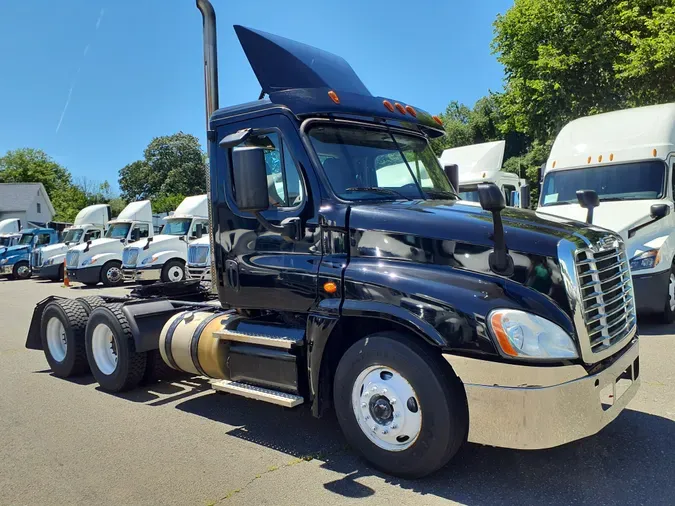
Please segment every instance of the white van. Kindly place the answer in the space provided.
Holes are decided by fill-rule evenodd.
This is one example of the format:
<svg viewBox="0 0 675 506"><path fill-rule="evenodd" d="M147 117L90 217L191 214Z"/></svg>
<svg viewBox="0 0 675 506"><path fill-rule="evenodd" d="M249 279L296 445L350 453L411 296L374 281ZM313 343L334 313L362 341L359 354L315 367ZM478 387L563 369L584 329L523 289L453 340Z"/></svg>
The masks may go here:
<svg viewBox="0 0 675 506"><path fill-rule="evenodd" d="M516 174L501 170L505 151L505 140L483 143L458 147L444 150L441 155L440 162L443 167L450 165L457 165L459 169L459 195L464 200L479 202L478 189L478 184L491 182L496 184L504 195L506 204L513 207L521 207L520 198L520 187L527 187L527 182Z"/></svg>
<svg viewBox="0 0 675 506"><path fill-rule="evenodd" d="M592 223L621 234L629 258L637 310L642 313L649 312L662 314L667 322L675 321L675 273L672 265L675 252L675 216L673 212L675 148L675 103L630 109L581 118L568 123L557 136L544 170L538 212L583 221L587 221L588 211L580 205L576 192L580 190L593 190L598 194L599 206L592 211ZM600 272L595 282L601 282L604 273Z"/></svg>

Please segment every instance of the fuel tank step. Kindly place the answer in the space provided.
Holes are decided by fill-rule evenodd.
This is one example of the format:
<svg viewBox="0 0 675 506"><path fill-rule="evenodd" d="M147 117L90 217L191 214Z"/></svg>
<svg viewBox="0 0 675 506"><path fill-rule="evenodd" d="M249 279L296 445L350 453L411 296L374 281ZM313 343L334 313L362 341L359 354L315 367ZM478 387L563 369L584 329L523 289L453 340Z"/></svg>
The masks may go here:
<svg viewBox="0 0 675 506"><path fill-rule="evenodd" d="M274 323L263 322L248 320L235 320L228 323L225 328L214 332L214 335L223 340L270 347L289 350L304 343L304 329L292 327L288 327Z"/></svg>
<svg viewBox="0 0 675 506"><path fill-rule="evenodd" d="M234 381L224 380L216 380L211 382L212 388L218 391L226 392L232 394L261 401L279 405L284 407L291 408L302 404L304 401L303 397L297 395L264 388Z"/></svg>

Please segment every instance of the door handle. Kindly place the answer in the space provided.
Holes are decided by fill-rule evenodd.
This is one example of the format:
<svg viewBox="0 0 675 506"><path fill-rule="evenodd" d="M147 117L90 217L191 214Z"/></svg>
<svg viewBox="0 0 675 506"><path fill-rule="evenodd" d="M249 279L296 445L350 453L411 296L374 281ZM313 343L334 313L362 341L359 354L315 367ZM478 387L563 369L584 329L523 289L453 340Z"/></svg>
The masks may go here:
<svg viewBox="0 0 675 506"><path fill-rule="evenodd" d="M226 274L229 286L235 290L235 291L239 291L240 287L239 279L238 264L237 260L227 260L225 265L226 269Z"/></svg>

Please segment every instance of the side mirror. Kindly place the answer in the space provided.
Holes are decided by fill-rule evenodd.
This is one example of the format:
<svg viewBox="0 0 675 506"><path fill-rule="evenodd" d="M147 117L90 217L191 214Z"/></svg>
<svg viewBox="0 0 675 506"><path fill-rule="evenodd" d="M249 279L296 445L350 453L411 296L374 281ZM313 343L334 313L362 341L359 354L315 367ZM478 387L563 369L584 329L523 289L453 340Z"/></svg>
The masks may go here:
<svg viewBox="0 0 675 506"><path fill-rule="evenodd" d="M482 183L477 186L480 203L483 209L492 213L493 221L493 235L494 249L487 259L491 270L499 275L510 277L514 272L514 263L512 258L509 254L505 242L505 237L503 225L500 212L506 207L504 196L498 186L493 183Z"/></svg>
<svg viewBox="0 0 675 506"><path fill-rule="evenodd" d="M520 207L524 209L529 209L531 204L531 200L530 189L529 185L524 185L519 188L520 198Z"/></svg>
<svg viewBox="0 0 675 506"><path fill-rule="evenodd" d="M588 209L586 222L590 224L593 220L593 209L599 206L600 202L597 193L593 190L579 190L576 192L577 198L579 203L582 208Z"/></svg>
<svg viewBox="0 0 675 506"><path fill-rule="evenodd" d="M512 207L520 207L520 195L518 191L514 190L510 192L510 202Z"/></svg>
<svg viewBox="0 0 675 506"><path fill-rule="evenodd" d="M457 164L450 164L444 166L444 171L448 180L453 187L454 191L459 192L459 168Z"/></svg>
<svg viewBox="0 0 675 506"><path fill-rule="evenodd" d="M650 214L653 219L657 220L665 217L670 214L670 207L666 204L653 204L650 209Z"/></svg>
<svg viewBox="0 0 675 506"><path fill-rule="evenodd" d="M201 226L197 226L194 233L194 238L197 239L201 238L203 235Z"/></svg>
<svg viewBox="0 0 675 506"><path fill-rule="evenodd" d="M264 150L258 147L247 147L232 150L232 169L236 204L241 211L258 213L269 208L268 186Z"/></svg>

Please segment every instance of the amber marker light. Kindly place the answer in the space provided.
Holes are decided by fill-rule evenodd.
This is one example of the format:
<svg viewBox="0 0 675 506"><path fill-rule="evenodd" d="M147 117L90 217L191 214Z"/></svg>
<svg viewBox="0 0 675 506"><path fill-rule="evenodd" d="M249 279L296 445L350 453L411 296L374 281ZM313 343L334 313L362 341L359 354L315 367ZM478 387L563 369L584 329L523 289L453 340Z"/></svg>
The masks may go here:
<svg viewBox="0 0 675 506"><path fill-rule="evenodd" d="M652 151L652 154L655 158L657 155L657 150L655 147Z"/></svg>
<svg viewBox="0 0 675 506"><path fill-rule="evenodd" d="M406 108L405 109L411 116L415 117L417 116L417 112L416 111L412 106L408 105L404 107Z"/></svg>
<svg viewBox="0 0 675 506"><path fill-rule="evenodd" d="M438 125L443 126L443 123L440 117L435 115L431 117Z"/></svg>
<svg viewBox="0 0 675 506"><path fill-rule="evenodd" d="M510 342L502 325L502 314L496 313L491 316L490 320L492 329L501 347L503 352L507 355L515 357L518 356L518 353Z"/></svg>
<svg viewBox="0 0 675 506"><path fill-rule="evenodd" d="M383 104L387 110L388 109L390 112L394 112L394 108L393 104L389 101L384 99Z"/></svg>
<svg viewBox="0 0 675 506"><path fill-rule="evenodd" d="M610 153L609 158L610 161L613 161L614 157L613 153Z"/></svg>
<svg viewBox="0 0 675 506"><path fill-rule="evenodd" d="M330 90L329 92L328 90L328 95L334 103L339 104L340 104L340 100L337 94L332 90Z"/></svg>
<svg viewBox="0 0 675 506"><path fill-rule="evenodd" d="M406 114L406 110L405 110L404 106L403 106L399 103L395 103L395 107L400 113L405 115Z"/></svg>
<svg viewBox="0 0 675 506"><path fill-rule="evenodd" d="M602 162L603 158L602 154L601 156L600 154L598 157L598 162Z"/></svg>
<svg viewBox="0 0 675 506"><path fill-rule="evenodd" d="M334 282L325 282L323 286L324 291L330 294L332 294L336 293L337 289L337 284Z"/></svg>

